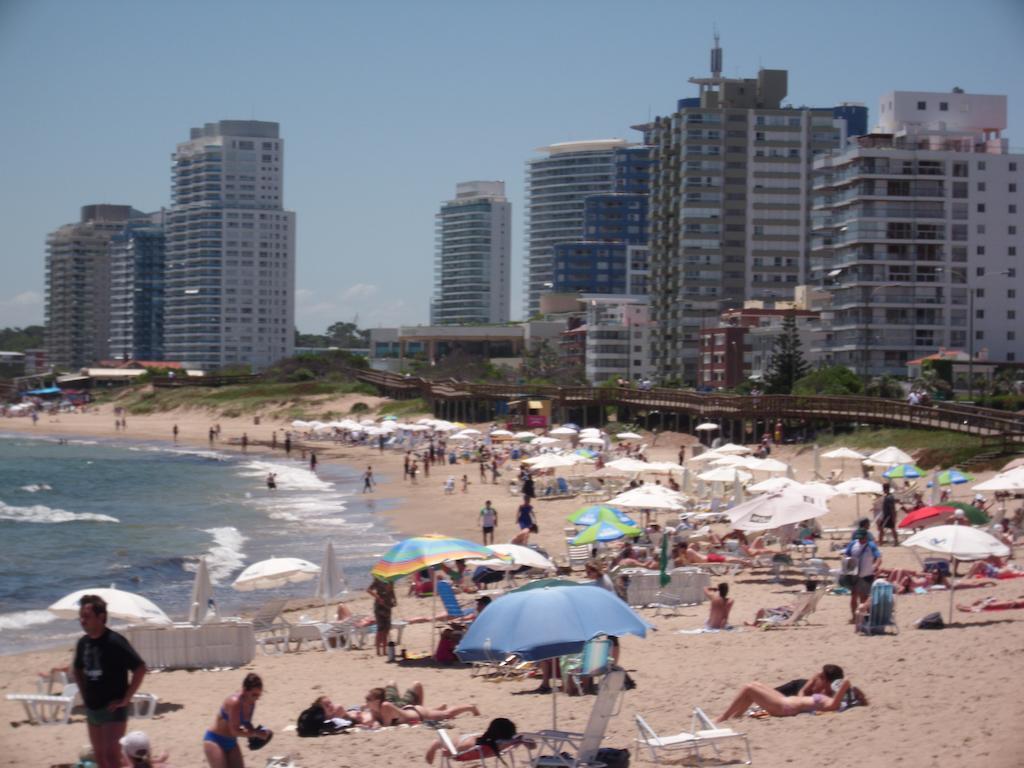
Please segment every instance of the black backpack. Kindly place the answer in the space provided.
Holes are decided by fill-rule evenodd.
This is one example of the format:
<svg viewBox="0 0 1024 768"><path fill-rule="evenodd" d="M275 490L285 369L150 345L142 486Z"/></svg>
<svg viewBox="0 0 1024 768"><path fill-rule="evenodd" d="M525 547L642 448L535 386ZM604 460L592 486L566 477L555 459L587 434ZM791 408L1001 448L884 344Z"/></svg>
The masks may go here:
<svg viewBox="0 0 1024 768"><path fill-rule="evenodd" d="M297 720L297 734L301 737L315 737L320 736L324 726L325 716L325 712L322 706L318 704L314 704L300 713Z"/></svg>

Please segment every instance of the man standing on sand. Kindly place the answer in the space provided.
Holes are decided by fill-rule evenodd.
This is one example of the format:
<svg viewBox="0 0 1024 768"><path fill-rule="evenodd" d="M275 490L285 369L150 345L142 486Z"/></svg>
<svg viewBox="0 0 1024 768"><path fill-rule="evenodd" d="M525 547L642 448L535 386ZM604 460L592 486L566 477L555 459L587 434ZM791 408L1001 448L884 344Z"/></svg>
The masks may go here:
<svg viewBox="0 0 1024 768"><path fill-rule="evenodd" d="M497 512L493 507L491 501L487 500L484 507L480 511L480 518L482 529L482 538L484 546L494 543L494 530L497 524Z"/></svg>
<svg viewBox="0 0 1024 768"><path fill-rule="evenodd" d="M843 556L855 559L857 568L854 577L853 585L850 589L851 597L851 623L856 623L858 610L869 598L876 571L880 566L882 556L880 550L871 539L868 529L859 527L854 533L854 539L843 549Z"/></svg>
<svg viewBox="0 0 1024 768"><path fill-rule="evenodd" d="M375 650L377 656L386 655L388 641L391 625L393 608L398 604L392 583L376 577L366 591L374 598L374 617L377 629L375 636Z"/></svg>
<svg viewBox="0 0 1024 768"><path fill-rule="evenodd" d="M373 475L372 466L368 466L363 476L363 486L362 493L373 492L375 481Z"/></svg>
<svg viewBox="0 0 1024 768"><path fill-rule="evenodd" d="M123 636L107 628L107 606L105 601L97 595L84 595L80 600L79 622L85 634L77 643L72 666L75 680L85 703L89 737L94 751L98 768L119 768L121 761L119 740L125 735L129 706L146 673L146 667L142 659Z"/></svg>
<svg viewBox="0 0 1024 768"><path fill-rule="evenodd" d="M728 598L729 587L728 583L720 583L716 590L705 586L704 591L710 602L708 619L705 624L705 629L719 630L729 627L728 620L734 601Z"/></svg>

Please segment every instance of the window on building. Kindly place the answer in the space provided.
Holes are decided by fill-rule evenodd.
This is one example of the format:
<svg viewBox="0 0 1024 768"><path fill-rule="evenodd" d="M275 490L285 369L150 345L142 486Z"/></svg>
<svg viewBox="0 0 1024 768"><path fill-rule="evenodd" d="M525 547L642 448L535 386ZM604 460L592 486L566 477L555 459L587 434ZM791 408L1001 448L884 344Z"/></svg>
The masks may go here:
<svg viewBox="0 0 1024 768"><path fill-rule="evenodd" d="M977 185L977 189L980 193L986 191L986 183L984 182L978 182Z"/></svg>
<svg viewBox="0 0 1024 768"><path fill-rule="evenodd" d="M1010 162L1009 165L1009 171L1014 172L1017 170L1017 163L1015 162Z"/></svg>
<svg viewBox="0 0 1024 768"><path fill-rule="evenodd" d="M978 161L978 162L977 166L979 170L986 170L986 161Z"/></svg>
<svg viewBox="0 0 1024 768"><path fill-rule="evenodd" d="M926 101L918 101L917 104L917 108L919 111L923 111L927 109L927 105Z"/></svg>
<svg viewBox="0 0 1024 768"><path fill-rule="evenodd" d="M1009 246L1008 249L1008 256L1016 256L1017 254L1016 250L1016 246Z"/></svg>
<svg viewBox="0 0 1024 768"><path fill-rule="evenodd" d="M986 212L986 208L985 203L978 203L977 206L977 212L982 213Z"/></svg>
<svg viewBox="0 0 1024 768"><path fill-rule="evenodd" d="M1007 313L1007 319L1011 320L1015 320L1016 318L1016 314L1015 310L1008 310Z"/></svg>
<svg viewBox="0 0 1024 768"><path fill-rule="evenodd" d="M942 111L948 111L948 102L940 102L939 107L941 112Z"/></svg>
<svg viewBox="0 0 1024 768"><path fill-rule="evenodd" d="M1007 298L1011 299L1015 299L1016 297L1016 290L1011 288L1012 289L1007 289Z"/></svg>
<svg viewBox="0 0 1024 768"><path fill-rule="evenodd" d="M1017 233L1017 227L1014 225L1009 225L1008 228L1008 234L1011 235L1016 235Z"/></svg>
<svg viewBox="0 0 1024 768"><path fill-rule="evenodd" d="M1011 330L1006 332L1006 336L1007 340L1013 341L1016 337L1015 335L1015 331Z"/></svg>
<svg viewBox="0 0 1024 768"><path fill-rule="evenodd" d="M982 256L980 255L985 255L985 247L984 245L980 245L976 247L976 251L977 255ZM981 267L982 271L983 273L983 267L982 269Z"/></svg>

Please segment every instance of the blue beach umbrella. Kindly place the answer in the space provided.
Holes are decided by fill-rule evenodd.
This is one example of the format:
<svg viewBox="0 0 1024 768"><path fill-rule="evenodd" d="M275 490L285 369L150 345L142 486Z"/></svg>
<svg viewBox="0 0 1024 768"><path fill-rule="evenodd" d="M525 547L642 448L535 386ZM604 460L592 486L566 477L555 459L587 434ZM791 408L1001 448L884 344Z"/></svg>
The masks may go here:
<svg viewBox="0 0 1024 768"><path fill-rule="evenodd" d="M944 485L963 484L974 481L974 477L957 469L953 468L938 473L936 480L939 485ZM927 486L931 487L934 483L929 482Z"/></svg>
<svg viewBox="0 0 1024 768"><path fill-rule="evenodd" d="M638 536L641 532L639 527L627 525L614 520L599 520L598 522L586 528L570 541L570 545L577 545L618 540L626 536Z"/></svg>
<svg viewBox="0 0 1024 768"><path fill-rule="evenodd" d="M638 523L616 507L603 504L597 504L584 507L572 513L567 519L577 525L582 526L590 526L601 520L614 520L627 525L636 527Z"/></svg>
<svg viewBox="0 0 1024 768"><path fill-rule="evenodd" d="M890 479L899 479L918 478L924 475L924 471L915 465L911 464L900 464L884 472L883 476Z"/></svg>

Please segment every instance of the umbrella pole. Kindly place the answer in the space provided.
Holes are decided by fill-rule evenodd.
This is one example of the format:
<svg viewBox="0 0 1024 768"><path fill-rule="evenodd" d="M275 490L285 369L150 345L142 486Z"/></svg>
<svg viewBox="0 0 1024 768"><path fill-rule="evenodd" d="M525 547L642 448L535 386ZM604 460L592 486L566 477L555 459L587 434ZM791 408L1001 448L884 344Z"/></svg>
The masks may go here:
<svg viewBox="0 0 1024 768"><path fill-rule="evenodd" d="M436 617L437 582L437 575L436 570L431 568L432 580L432 598L431 621L431 628L430 645L428 649L428 655L432 655L435 647Z"/></svg>
<svg viewBox="0 0 1024 768"><path fill-rule="evenodd" d="M949 624L953 624L954 595L956 579L955 575L957 566L957 560L954 555L952 558L952 568L950 576L950 593L949 616Z"/></svg>

